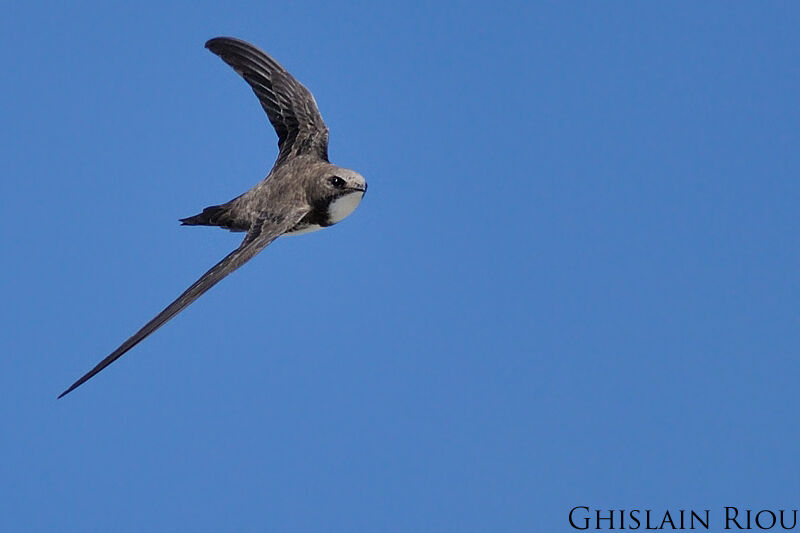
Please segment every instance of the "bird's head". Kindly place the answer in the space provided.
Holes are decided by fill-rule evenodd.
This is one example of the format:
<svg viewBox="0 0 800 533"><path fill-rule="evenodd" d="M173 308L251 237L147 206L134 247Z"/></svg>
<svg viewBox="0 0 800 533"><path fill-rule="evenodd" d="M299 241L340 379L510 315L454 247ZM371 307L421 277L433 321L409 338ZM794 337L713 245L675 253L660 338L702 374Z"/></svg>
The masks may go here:
<svg viewBox="0 0 800 533"><path fill-rule="evenodd" d="M328 209L328 224L335 224L351 214L359 204L367 189L366 180L357 172L330 164L318 169L309 191L310 203L315 207Z"/></svg>

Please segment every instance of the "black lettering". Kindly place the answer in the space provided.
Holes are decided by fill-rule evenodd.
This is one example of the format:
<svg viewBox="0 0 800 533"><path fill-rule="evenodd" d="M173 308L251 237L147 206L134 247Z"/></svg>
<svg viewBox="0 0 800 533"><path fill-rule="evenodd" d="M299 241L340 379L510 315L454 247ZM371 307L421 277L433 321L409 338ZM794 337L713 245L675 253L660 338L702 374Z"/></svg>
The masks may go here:
<svg viewBox="0 0 800 533"><path fill-rule="evenodd" d="M629 529L639 529L639 528L641 524L640 520L638 519L638 515L640 512L640 510L636 509L630 511L629 516L632 521L636 523L634 527L629 527Z"/></svg>
<svg viewBox="0 0 800 533"><path fill-rule="evenodd" d="M671 529L675 529L675 526L673 522L670 514L668 510L665 513L660 525L658 529L664 529L664 524L668 522L670 524L671 528Z"/></svg>
<svg viewBox="0 0 800 533"><path fill-rule="evenodd" d="M738 515L738 508L734 507L729 507L725 506L725 530L730 529L730 523L733 522L738 529L743 529L736 519ZM733 511L733 516L731 516L731 511Z"/></svg>
<svg viewBox="0 0 800 533"><path fill-rule="evenodd" d="M609 510L609 517L601 517L601 510L597 509L599 510L595 510L596 518L596 529L604 529L600 524L601 520L609 520L609 529L614 529L614 519L613 521L614 514L614 510Z"/></svg>
<svg viewBox="0 0 800 533"><path fill-rule="evenodd" d="M793 529L797 524L797 510L792 510L793 520L791 526L787 526L784 522L784 512L785 512L782 508L779 512L780 518L780 524L783 529Z"/></svg>
<svg viewBox="0 0 800 533"><path fill-rule="evenodd" d="M755 517L755 522L757 526L761 529L771 529L776 523L776 517L774 513L770 510L760 510ZM768 526L762 526L760 516L761 518L762 513L767 513L771 518L771 524Z"/></svg>
<svg viewBox="0 0 800 533"><path fill-rule="evenodd" d="M576 525L573 519L573 515L575 511L579 509L584 510L588 515L589 508L585 506L576 506L570 510L569 517L569 521L571 526L575 529L581 530L585 530L589 528L589 520L588 516L583 518L584 524L583 522L583 527Z"/></svg>
<svg viewBox="0 0 800 533"><path fill-rule="evenodd" d="M646 525L645 529L650 530L655 530L659 528L657 528L652 526L650 519L651 517L651 511L652 510L649 509L645 510L646 520Z"/></svg>
<svg viewBox="0 0 800 533"><path fill-rule="evenodd" d="M691 519L690 521L691 525L690 529L695 529L695 518L705 529L709 529L709 510L707 509L703 511L705 511L705 521L701 519L699 515L698 516L694 510L691 511Z"/></svg>

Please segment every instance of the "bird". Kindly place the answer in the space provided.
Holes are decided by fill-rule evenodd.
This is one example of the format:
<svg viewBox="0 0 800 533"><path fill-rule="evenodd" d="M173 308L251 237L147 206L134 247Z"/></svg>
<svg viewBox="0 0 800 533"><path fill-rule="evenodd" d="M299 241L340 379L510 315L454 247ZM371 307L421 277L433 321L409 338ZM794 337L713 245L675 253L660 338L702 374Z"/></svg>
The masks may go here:
<svg viewBox="0 0 800 533"><path fill-rule="evenodd" d="M216 226L235 232L246 233L240 245L212 267L171 303L94 367L57 397L62 398L106 368L192 303L221 280L249 260L282 235L299 235L329 227L350 215L360 203L368 187L363 176L357 172L330 163L328 157L328 131L311 92L270 56L252 44L233 37L216 37L206 42L205 47L224 61L247 82L257 97L278 137L278 154L275 163L265 178L248 191L226 203L205 208L201 213L179 220L185 226Z"/></svg>

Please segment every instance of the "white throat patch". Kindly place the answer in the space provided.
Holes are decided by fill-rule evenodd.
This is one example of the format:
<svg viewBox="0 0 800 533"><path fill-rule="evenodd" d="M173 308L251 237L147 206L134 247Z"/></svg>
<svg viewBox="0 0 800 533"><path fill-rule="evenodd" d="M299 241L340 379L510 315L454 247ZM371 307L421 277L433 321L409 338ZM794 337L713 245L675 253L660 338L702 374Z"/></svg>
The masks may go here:
<svg viewBox="0 0 800 533"><path fill-rule="evenodd" d="M364 194L362 191L353 191L333 201L329 204L328 210L329 222L334 224L342 220L351 214L359 204ZM316 224L309 224L302 226L293 228L293 230L287 232L283 235L291 236L300 235L316 231L324 228Z"/></svg>
<svg viewBox="0 0 800 533"><path fill-rule="evenodd" d="M363 197L363 191L354 191L338 198L329 204L329 214L330 222L334 224L339 222L351 214L359 204Z"/></svg>

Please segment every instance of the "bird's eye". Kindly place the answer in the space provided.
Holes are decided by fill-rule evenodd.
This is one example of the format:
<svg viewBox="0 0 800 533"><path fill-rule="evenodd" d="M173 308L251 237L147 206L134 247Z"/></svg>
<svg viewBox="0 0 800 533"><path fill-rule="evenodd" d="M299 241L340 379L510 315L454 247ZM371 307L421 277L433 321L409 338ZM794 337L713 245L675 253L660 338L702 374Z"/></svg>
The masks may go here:
<svg viewBox="0 0 800 533"><path fill-rule="evenodd" d="M345 180L340 177L336 176L332 176L334 177L329 178L329 182L336 188L340 188L344 187L345 183L346 183Z"/></svg>

